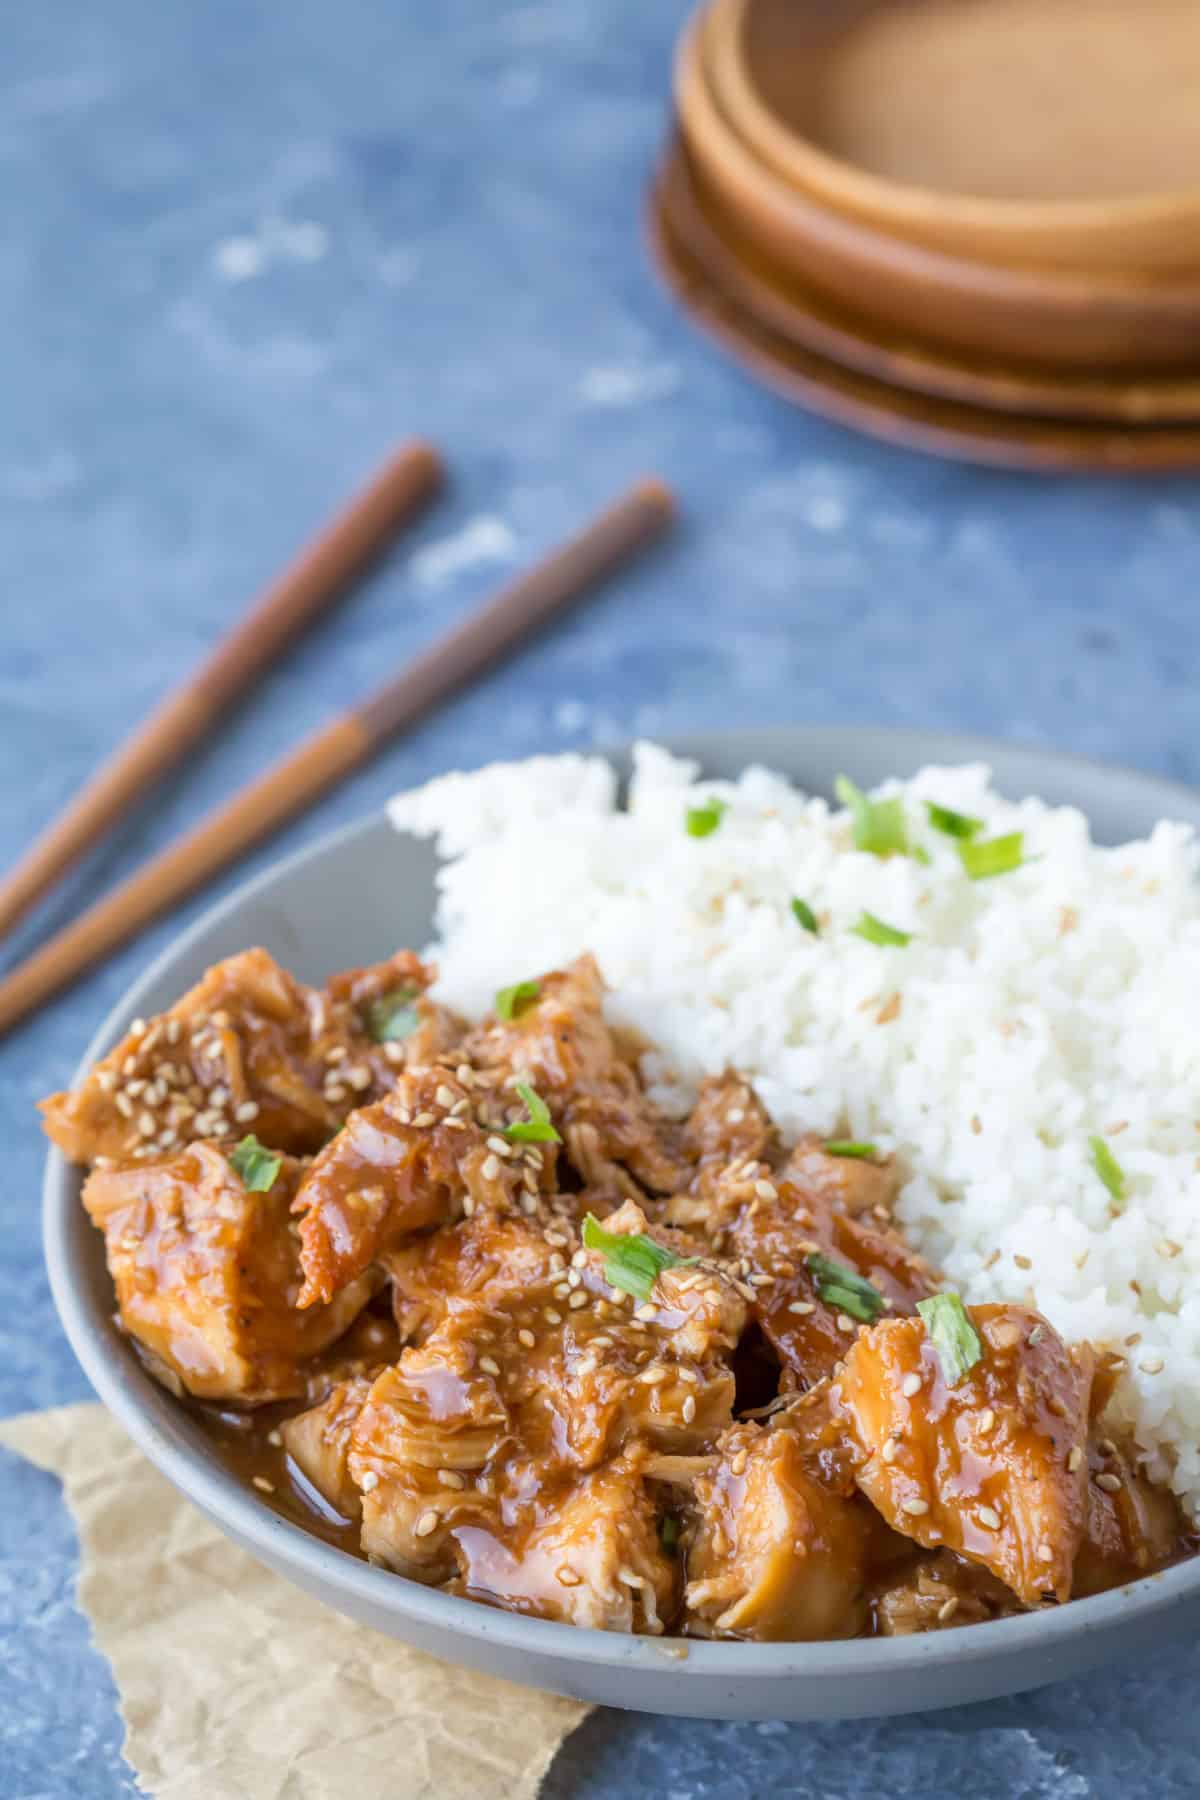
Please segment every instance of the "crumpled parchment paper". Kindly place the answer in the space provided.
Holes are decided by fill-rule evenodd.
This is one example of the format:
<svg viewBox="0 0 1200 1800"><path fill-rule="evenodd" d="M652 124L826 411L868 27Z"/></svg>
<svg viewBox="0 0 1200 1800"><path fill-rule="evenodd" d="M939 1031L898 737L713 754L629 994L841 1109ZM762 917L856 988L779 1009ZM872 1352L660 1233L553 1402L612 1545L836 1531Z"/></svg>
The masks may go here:
<svg viewBox="0 0 1200 1800"><path fill-rule="evenodd" d="M60 1477L80 1540L79 1602L89 1618L95 1643L113 1667L126 1729L124 1753L144 1789L157 1800L438 1800L524 1800L535 1795L557 1747L589 1710L584 1705L452 1667L343 1618L272 1573L230 1542L151 1467L100 1405L78 1404L0 1421L0 1443Z"/></svg>

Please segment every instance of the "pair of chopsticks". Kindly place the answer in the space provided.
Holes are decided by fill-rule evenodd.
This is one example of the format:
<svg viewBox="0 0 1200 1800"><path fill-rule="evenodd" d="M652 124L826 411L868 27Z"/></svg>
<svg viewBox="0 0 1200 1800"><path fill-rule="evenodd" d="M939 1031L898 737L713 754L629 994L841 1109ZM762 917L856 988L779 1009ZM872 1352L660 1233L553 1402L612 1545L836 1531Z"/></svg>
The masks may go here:
<svg viewBox="0 0 1200 1800"><path fill-rule="evenodd" d="M89 909L0 981L0 1034L371 757L383 744L469 681L662 532L674 514L673 496L661 479L645 478L539 563L520 575L417 656L374 694L318 731ZM219 723L230 705L304 627L328 607L441 485L442 463L432 446L415 442L402 448L266 591L206 661L121 747L0 884L0 933L8 929L147 789Z"/></svg>

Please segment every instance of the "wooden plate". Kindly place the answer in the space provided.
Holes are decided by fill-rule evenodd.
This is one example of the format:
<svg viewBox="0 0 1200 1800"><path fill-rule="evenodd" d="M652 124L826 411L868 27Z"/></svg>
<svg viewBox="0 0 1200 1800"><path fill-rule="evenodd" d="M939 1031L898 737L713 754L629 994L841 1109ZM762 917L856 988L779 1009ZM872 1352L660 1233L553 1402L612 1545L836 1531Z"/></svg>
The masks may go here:
<svg viewBox="0 0 1200 1800"><path fill-rule="evenodd" d="M733 122L757 153L792 184L871 224L957 254L1066 269L1168 271L1200 267L1200 9L1195 0L839 0L717 0L714 73Z"/></svg>
<svg viewBox="0 0 1200 1800"><path fill-rule="evenodd" d="M811 411L890 442L958 460L1039 471L1143 472L1200 469L1200 427L1183 425L1121 427L1085 421L1053 421L1004 413L906 390L829 361L774 331L723 293L674 233L661 198L669 183L672 151L653 189L647 215L650 249L662 277L695 322L757 379Z"/></svg>
<svg viewBox="0 0 1200 1800"><path fill-rule="evenodd" d="M786 270L810 289L878 327L969 356L1034 365L1119 370L1194 369L1200 359L1200 277L1192 285L1103 280L976 262L915 244L840 213L792 187L749 150L722 113L711 90L704 61L707 16L701 15L683 34L676 57L675 90L680 128L707 193L775 268Z"/></svg>
<svg viewBox="0 0 1200 1800"><path fill-rule="evenodd" d="M914 391L1017 414L1135 424L1200 421L1200 377L1159 376L1140 381L1114 376L1055 371L954 358L864 323L772 267L707 201L681 144L662 166L658 202L674 236L722 294L777 334L844 367Z"/></svg>

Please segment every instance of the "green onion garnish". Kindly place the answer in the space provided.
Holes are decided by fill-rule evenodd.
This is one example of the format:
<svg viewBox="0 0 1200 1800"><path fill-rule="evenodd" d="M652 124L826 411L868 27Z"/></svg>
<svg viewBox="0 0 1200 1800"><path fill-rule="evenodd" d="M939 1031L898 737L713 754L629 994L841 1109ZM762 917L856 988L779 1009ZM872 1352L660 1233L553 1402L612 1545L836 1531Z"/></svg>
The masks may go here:
<svg viewBox="0 0 1200 1800"><path fill-rule="evenodd" d="M872 914L864 910L858 922L850 929L867 941L880 946L903 946L909 944L912 935L889 925Z"/></svg>
<svg viewBox="0 0 1200 1800"><path fill-rule="evenodd" d="M693 1265L699 1258L682 1258L647 1235L641 1233L621 1234L608 1232L590 1212L583 1221L582 1238L585 1247L602 1252L604 1259L604 1275L609 1284L643 1301L649 1300L657 1277L665 1268Z"/></svg>
<svg viewBox="0 0 1200 1800"><path fill-rule="evenodd" d="M1126 1195L1126 1176L1103 1138L1095 1134L1088 1139L1094 1169L1118 1206L1123 1206Z"/></svg>
<svg viewBox="0 0 1200 1800"><path fill-rule="evenodd" d="M562 1141L552 1122L549 1110L545 1103L527 1083L517 1082L516 1091L527 1109L527 1119L513 1123L504 1130L503 1135L509 1142L551 1142L558 1143Z"/></svg>
<svg viewBox="0 0 1200 1800"><path fill-rule="evenodd" d="M935 1350L945 1383L949 1386L956 1386L983 1357L982 1342L959 1296L947 1291L918 1302L917 1309Z"/></svg>
<svg viewBox="0 0 1200 1800"><path fill-rule="evenodd" d="M366 1023L370 1035L376 1043L401 1041L414 1033L420 1024L420 1014L415 1003L419 996L419 990L410 986L392 991L371 1001L366 1010Z"/></svg>
<svg viewBox="0 0 1200 1800"><path fill-rule="evenodd" d="M813 911L806 901L798 897L793 897L790 903L792 914L801 926L808 932L814 935L819 935L819 924Z"/></svg>
<svg viewBox="0 0 1200 1800"><path fill-rule="evenodd" d="M725 813L728 809L728 803L714 796L702 804L688 809L685 817L686 829L689 835L696 838L705 838L717 830Z"/></svg>
<svg viewBox="0 0 1200 1800"><path fill-rule="evenodd" d="M271 1189L282 1167L283 1157L269 1150L259 1142L254 1134L248 1134L238 1144L227 1159L248 1192L266 1193Z"/></svg>
<svg viewBox="0 0 1200 1800"><path fill-rule="evenodd" d="M1014 871L1022 866L1023 859L1023 833L1019 831L989 839L974 841L970 840L960 841L957 846L964 869L972 880L979 880Z"/></svg>
<svg viewBox="0 0 1200 1800"><path fill-rule="evenodd" d="M898 796L881 800L871 799L846 776L838 776L834 784L836 797L852 814L854 844L857 849L883 857L896 853L908 854L909 846L902 799Z"/></svg>
<svg viewBox="0 0 1200 1800"><path fill-rule="evenodd" d="M664 1552L670 1556L674 1556L681 1537L682 1529L679 1519L672 1515L667 1515L661 1520L659 1530L660 1541Z"/></svg>
<svg viewBox="0 0 1200 1800"><path fill-rule="evenodd" d="M495 995L494 1008L496 1016L507 1023L517 1019L536 1002L540 994L540 982L535 979L528 979L498 990Z"/></svg>
<svg viewBox="0 0 1200 1800"><path fill-rule="evenodd" d="M823 1147L826 1153L836 1157L865 1160L874 1159L877 1155L877 1146L872 1142L848 1140L829 1140L824 1143Z"/></svg>
<svg viewBox="0 0 1200 1800"><path fill-rule="evenodd" d="M973 839L983 827L984 821L939 805L933 802L925 802L931 826L946 835L961 840Z"/></svg>
<svg viewBox="0 0 1200 1800"><path fill-rule="evenodd" d="M887 1309L884 1298L873 1285L851 1269L832 1260L819 1253L811 1253L806 1264L814 1276L817 1293L823 1301L854 1318L870 1325Z"/></svg>

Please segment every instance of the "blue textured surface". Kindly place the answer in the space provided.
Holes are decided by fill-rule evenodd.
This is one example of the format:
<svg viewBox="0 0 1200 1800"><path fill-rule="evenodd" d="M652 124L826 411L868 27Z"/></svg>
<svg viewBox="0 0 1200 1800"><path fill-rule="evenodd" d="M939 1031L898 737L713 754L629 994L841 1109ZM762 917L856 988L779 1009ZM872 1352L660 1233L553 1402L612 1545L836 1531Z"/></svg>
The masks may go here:
<svg viewBox="0 0 1200 1800"><path fill-rule="evenodd" d="M2 866L329 508L403 434L435 436L454 465L454 489L377 576L263 685L254 702L4 949L12 958L471 604L484 585L542 549L639 471L657 467L679 486L687 519L673 544L350 783L233 876L447 765L693 725L840 718L971 727L1103 754L1194 780L1200 775L1192 682L1200 648L1200 504L1188 483L1041 482L941 465L852 438L757 391L690 334L648 274L640 238L641 195L664 124L669 52L684 0L443 0L423 7L326 0L111 0L96 9L43 0L6 18L0 73L0 393L0 862ZM1200 1674L1200 1651L1178 1651L1087 1685L938 1717L826 1728L735 1727L596 1717L562 1753L549 1787L555 1799L655 1791L668 1800L778 1792L865 1800L902 1793L1075 1797L1196 1791L1200 1726L1180 1691ZM110 1681L71 1602L73 1536L51 1480L0 1457L0 1798L130 1794ZM39 1262L35 1098L63 1082L102 1012L206 896L130 948L0 1047L0 1121L6 1152L0 1263L0 1413L80 1398L86 1389L54 1321Z"/></svg>

